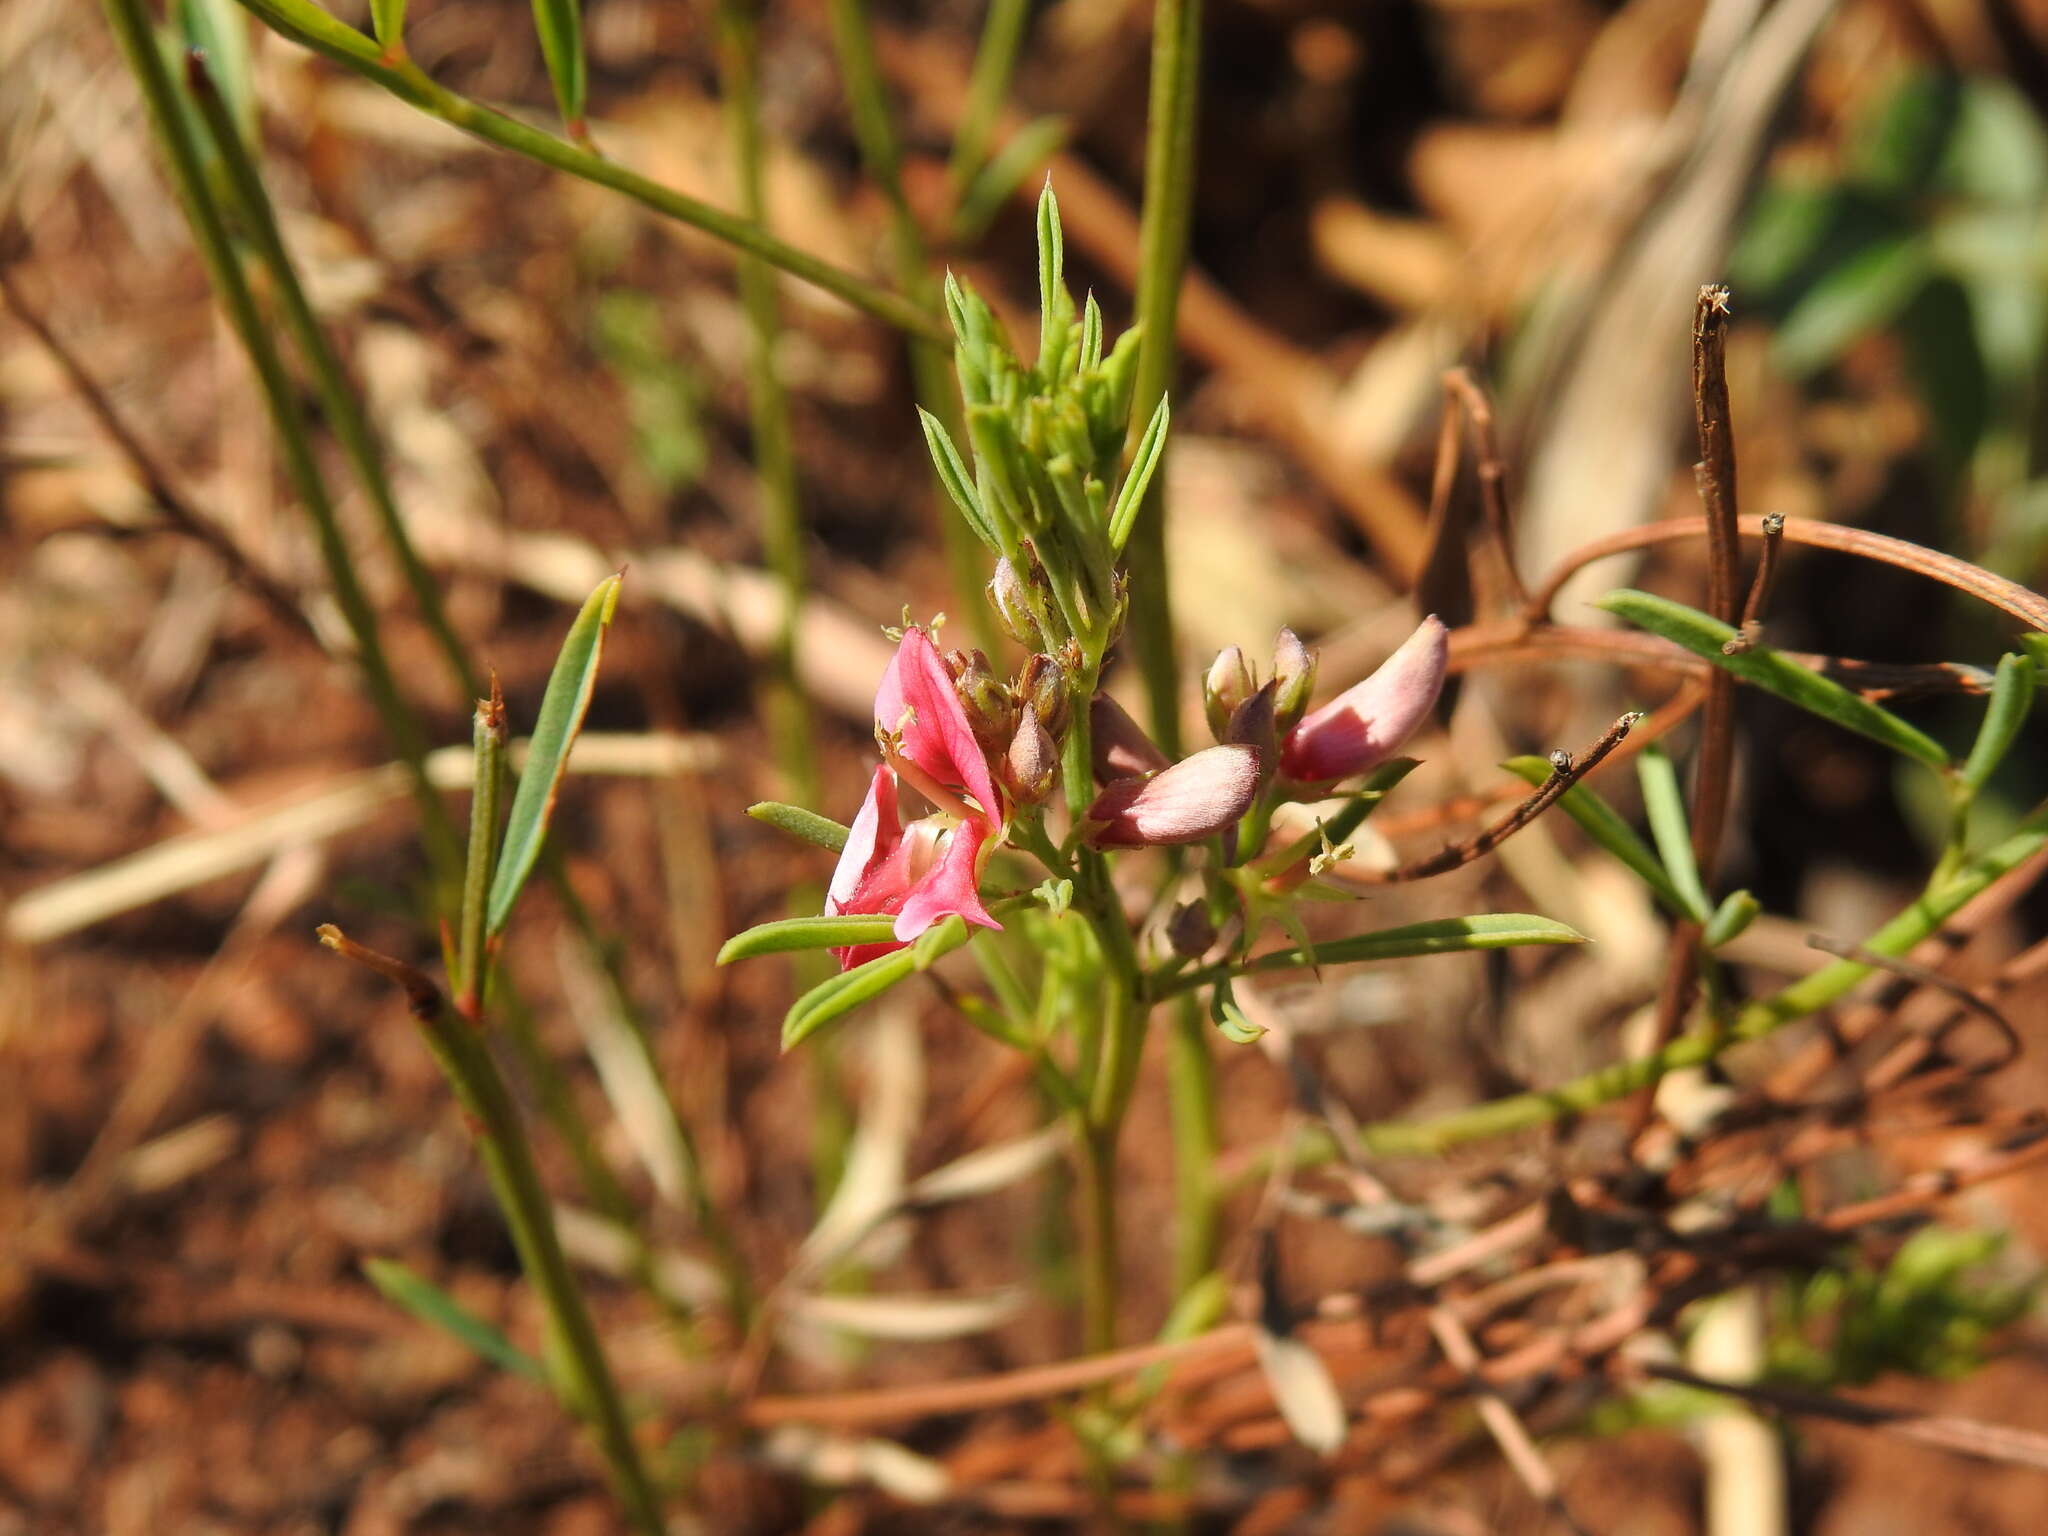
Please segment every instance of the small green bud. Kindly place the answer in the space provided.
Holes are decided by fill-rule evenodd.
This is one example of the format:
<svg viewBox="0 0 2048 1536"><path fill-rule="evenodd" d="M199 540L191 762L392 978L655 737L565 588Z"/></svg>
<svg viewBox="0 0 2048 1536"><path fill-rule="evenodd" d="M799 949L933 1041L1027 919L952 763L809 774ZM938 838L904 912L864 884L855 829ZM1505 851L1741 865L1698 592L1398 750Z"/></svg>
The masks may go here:
<svg viewBox="0 0 2048 1536"><path fill-rule="evenodd" d="M1228 740L1229 723L1234 711L1257 690L1249 665L1240 648L1233 645L1220 652L1205 675L1203 689L1205 713L1213 736L1220 744Z"/></svg>
<svg viewBox="0 0 2048 1536"><path fill-rule="evenodd" d="M1313 692L1318 662L1318 655L1306 646L1291 628L1282 628L1275 644L1273 679L1275 686L1275 720L1277 733L1284 736L1302 717Z"/></svg>
<svg viewBox="0 0 2048 1536"><path fill-rule="evenodd" d="M1005 557L998 559L994 574L986 589L989 600L1005 632L1020 645L1030 650L1039 650L1043 642L1031 605L1028 587L1010 560Z"/></svg>

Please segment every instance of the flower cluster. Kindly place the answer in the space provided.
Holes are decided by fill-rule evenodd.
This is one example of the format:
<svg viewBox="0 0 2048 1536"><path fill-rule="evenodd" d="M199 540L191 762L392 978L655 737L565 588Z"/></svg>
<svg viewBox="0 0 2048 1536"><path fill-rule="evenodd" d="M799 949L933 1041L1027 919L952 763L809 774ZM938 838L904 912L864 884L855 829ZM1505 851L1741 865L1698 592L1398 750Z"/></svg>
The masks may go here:
<svg viewBox="0 0 2048 1536"><path fill-rule="evenodd" d="M826 915L891 915L892 939L838 948L834 954L846 969L906 946L947 916L998 929L979 888L990 855L1006 840L1015 813L1036 814L1054 780L1067 718L1067 669L1051 655L1035 653L1012 682L1003 684L981 651L942 653L928 629L906 627L876 695L875 732L882 753L830 884ZM1427 716L1445 677L1447 631L1433 615L1372 675L1313 712L1306 711L1317 660L1291 631L1282 631L1271 676L1262 685L1236 647L1222 653L1205 678L1205 705L1218 744L1172 763L1109 694L1096 692L1089 711L1090 757L1099 791L1072 830L1071 838L1099 851L1197 843L1221 836L1234 848L1240 827L1263 801L1316 796L1387 761ZM934 808L915 820L904 820L906 788Z"/></svg>

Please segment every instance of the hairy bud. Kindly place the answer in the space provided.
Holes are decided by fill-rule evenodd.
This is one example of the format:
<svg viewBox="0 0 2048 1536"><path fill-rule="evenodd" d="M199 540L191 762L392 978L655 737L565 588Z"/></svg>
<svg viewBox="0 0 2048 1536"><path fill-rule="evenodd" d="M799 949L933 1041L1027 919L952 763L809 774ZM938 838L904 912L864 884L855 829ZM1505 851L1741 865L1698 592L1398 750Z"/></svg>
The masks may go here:
<svg viewBox="0 0 2048 1536"><path fill-rule="evenodd" d="M1042 801L1052 788L1058 765L1058 752L1052 736L1040 722L1034 706L1027 701L1022 709L1017 726L1002 760L1004 782L1018 804L1029 805Z"/></svg>
<svg viewBox="0 0 2048 1536"><path fill-rule="evenodd" d="M977 742L989 757L994 758L1006 750L1015 727L1016 707L1008 692L997 678L986 655L978 649L968 653L953 652L947 658L949 670L953 672L955 689L964 707Z"/></svg>
<svg viewBox="0 0 2048 1536"><path fill-rule="evenodd" d="M1370 676L1301 720L1281 743L1279 771L1284 779L1297 784L1327 784L1367 771L1390 758L1427 717L1440 692L1447 669L1447 628L1433 614Z"/></svg>
<svg viewBox="0 0 2048 1536"><path fill-rule="evenodd" d="M1027 585L1010 560L1004 556L998 560L994 574L986 589L989 600L1005 633L1028 650L1037 650L1043 643L1032 609Z"/></svg>
<svg viewBox="0 0 2048 1536"><path fill-rule="evenodd" d="M1281 736L1287 734L1302 717L1313 692L1318 662L1317 654L1309 649L1291 628L1282 628L1275 644L1273 677L1275 700L1276 729Z"/></svg>
<svg viewBox="0 0 2048 1536"><path fill-rule="evenodd" d="M1255 692L1255 684L1248 664L1241 649L1233 645L1220 652L1204 676L1203 689L1205 713L1212 734L1219 743L1226 741L1231 713Z"/></svg>
<svg viewBox="0 0 2048 1536"><path fill-rule="evenodd" d="M1247 746L1223 745L1198 752L1147 778L1121 778L1101 792L1085 813L1086 839L1095 848L1127 848L1183 844L1200 841L1233 825L1248 809L1256 793L1259 776L1258 753Z"/></svg>
<svg viewBox="0 0 2048 1536"><path fill-rule="evenodd" d="M1064 735L1070 711L1067 671L1052 656L1039 652L1028 659L1018 680L1015 693L1020 702L1034 709L1040 723L1056 741Z"/></svg>

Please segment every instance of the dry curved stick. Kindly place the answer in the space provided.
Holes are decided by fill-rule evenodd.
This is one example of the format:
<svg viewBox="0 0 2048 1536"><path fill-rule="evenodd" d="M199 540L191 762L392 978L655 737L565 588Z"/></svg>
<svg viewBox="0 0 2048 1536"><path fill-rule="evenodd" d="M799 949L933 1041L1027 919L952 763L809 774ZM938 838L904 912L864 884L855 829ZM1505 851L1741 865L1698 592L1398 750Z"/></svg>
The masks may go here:
<svg viewBox="0 0 2048 1536"><path fill-rule="evenodd" d="M2048 630L2048 598L1970 563L1907 541L1825 521L1786 517L1782 537L1790 542L1870 559L1912 571L1966 593L2000 609L2037 630ZM1656 545L1705 537L1709 526L1704 516L1692 516L1651 523L1594 540L1567 557L1534 594L1525 615L1533 622L1547 614L1564 582L1585 566L1604 557ZM1761 528L1740 530L1745 537L1762 538Z"/></svg>

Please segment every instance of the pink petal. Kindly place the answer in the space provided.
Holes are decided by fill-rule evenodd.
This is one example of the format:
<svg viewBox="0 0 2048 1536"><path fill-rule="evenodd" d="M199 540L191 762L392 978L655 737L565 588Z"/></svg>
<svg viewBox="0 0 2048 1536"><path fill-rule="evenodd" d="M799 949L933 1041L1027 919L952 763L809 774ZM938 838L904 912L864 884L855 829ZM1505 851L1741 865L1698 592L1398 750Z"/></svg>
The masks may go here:
<svg viewBox="0 0 2048 1536"><path fill-rule="evenodd" d="M939 653L925 630L914 626L907 629L883 677L876 698L876 723L884 733L901 733L902 754L939 784L964 790L989 817L1003 815L985 754L976 740L966 712Z"/></svg>
<svg viewBox="0 0 2048 1536"><path fill-rule="evenodd" d="M1226 745L1203 750L1148 778L1122 778L1103 790L1086 812L1085 820L1092 825L1087 840L1097 848L1154 846L1195 842L1225 829L1245 813L1258 790L1259 754L1247 745Z"/></svg>
<svg viewBox="0 0 2048 1536"><path fill-rule="evenodd" d="M848 904L872 868L889 854L902 839L896 776L885 764L877 766L867 794L854 821L830 881L824 909L827 916L850 911Z"/></svg>
<svg viewBox="0 0 2048 1536"><path fill-rule="evenodd" d="M1098 784L1107 784L1123 778L1155 772L1170 766L1170 761L1136 721L1107 693L1099 692L1094 695L1090 709L1092 769Z"/></svg>
<svg viewBox="0 0 2048 1536"><path fill-rule="evenodd" d="M1390 758L1429 715L1441 690L1447 666L1447 628L1431 614L1376 672L1301 720L1281 745L1280 772L1283 778L1303 785L1331 782L1365 772Z"/></svg>
<svg viewBox="0 0 2048 1536"><path fill-rule="evenodd" d="M971 924L999 930L1002 926L984 908L978 890L983 848L993 828L988 821L977 818L960 823L951 834L937 864L918 879L898 911L894 931L898 941L912 941L947 915L958 914Z"/></svg>

